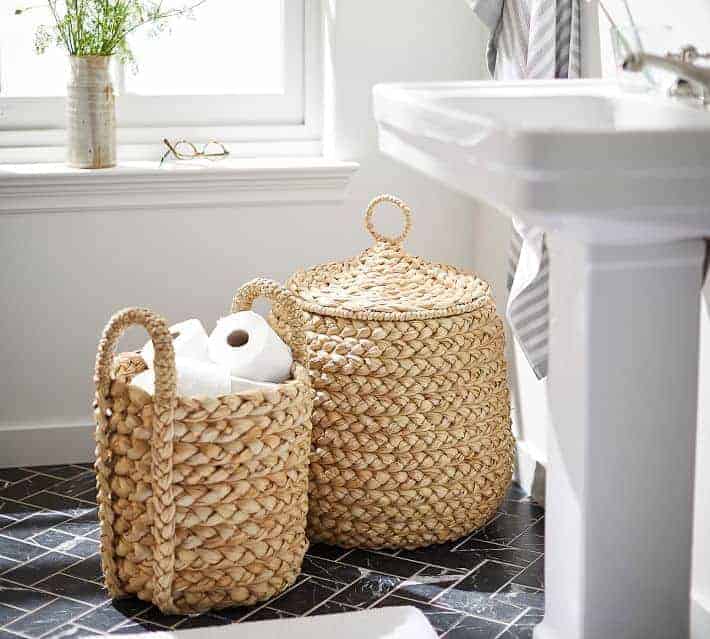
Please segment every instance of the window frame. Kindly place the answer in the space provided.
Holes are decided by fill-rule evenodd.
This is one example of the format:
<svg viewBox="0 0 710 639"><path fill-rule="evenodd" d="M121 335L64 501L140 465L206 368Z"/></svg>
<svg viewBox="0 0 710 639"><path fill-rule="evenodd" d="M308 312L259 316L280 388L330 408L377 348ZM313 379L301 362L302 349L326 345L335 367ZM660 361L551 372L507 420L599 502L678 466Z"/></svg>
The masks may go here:
<svg viewBox="0 0 710 639"><path fill-rule="evenodd" d="M152 160L160 150L162 138L185 138L201 142L213 137L226 143L233 157L293 156L320 155L322 150L323 90L323 45L321 0L282 0L284 41L284 94L275 94L142 96L133 94L120 94L116 96L118 160ZM64 97L0 97L0 163L55 162L64 160L65 130ZM155 113L171 113L170 119L161 123Z"/></svg>

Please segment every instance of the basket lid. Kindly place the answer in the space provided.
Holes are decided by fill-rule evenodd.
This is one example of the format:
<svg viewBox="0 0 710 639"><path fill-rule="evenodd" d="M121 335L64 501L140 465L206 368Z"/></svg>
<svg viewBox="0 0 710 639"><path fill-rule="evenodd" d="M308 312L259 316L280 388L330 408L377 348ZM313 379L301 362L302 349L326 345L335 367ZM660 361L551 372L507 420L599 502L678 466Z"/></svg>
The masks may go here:
<svg viewBox="0 0 710 639"><path fill-rule="evenodd" d="M477 309L491 299L490 286L474 274L408 254L402 245L411 228L411 210L403 201L390 195L379 195L369 205L365 214L366 228L375 240L375 244L358 255L344 261L326 263L307 270L299 270L287 281L287 286L299 299L300 304L305 310L323 315L368 320L402 320L435 318L456 315ZM372 218L375 209L381 202L389 202L401 209L405 222L402 234L393 238L384 236L374 229Z"/></svg>

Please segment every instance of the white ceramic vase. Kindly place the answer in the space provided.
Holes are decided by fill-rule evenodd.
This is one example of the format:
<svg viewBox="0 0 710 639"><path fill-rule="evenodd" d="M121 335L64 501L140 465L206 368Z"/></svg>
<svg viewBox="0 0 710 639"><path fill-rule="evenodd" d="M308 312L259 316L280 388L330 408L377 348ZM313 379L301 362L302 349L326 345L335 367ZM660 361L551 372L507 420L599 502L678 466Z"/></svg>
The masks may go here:
<svg viewBox="0 0 710 639"><path fill-rule="evenodd" d="M109 70L111 56L70 56L71 74L68 86L66 107L67 111L67 162L71 167L96 169L116 166L116 138L115 97Z"/></svg>

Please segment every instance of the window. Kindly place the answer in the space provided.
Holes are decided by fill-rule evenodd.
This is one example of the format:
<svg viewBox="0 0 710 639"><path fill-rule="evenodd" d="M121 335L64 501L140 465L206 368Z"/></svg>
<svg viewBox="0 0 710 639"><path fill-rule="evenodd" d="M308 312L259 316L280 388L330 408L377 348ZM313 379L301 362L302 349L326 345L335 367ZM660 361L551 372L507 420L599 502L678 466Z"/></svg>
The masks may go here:
<svg viewBox="0 0 710 639"><path fill-rule="evenodd" d="M189 18L178 18L171 23L170 32L153 39L147 32L137 32L131 41L138 68L115 63L114 80L116 94L119 154L122 159L152 158L163 137L185 137L198 141L213 137L231 143L230 150L234 155L303 155L320 153L320 0L208 0ZM65 85L68 72L66 52L55 48L37 56L32 47L36 25L49 21L41 8L14 17L12 10L23 2L0 1L0 162L62 160Z"/></svg>

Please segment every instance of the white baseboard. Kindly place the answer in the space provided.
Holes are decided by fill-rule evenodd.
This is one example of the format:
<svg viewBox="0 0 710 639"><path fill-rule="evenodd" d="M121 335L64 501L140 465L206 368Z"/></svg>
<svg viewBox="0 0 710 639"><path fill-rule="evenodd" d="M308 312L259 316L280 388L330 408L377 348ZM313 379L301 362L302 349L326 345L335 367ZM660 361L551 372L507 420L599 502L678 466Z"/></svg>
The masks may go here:
<svg viewBox="0 0 710 639"><path fill-rule="evenodd" d="M63 425L42 425L0 426L0 467L6 467L40 465L52 465L93 461L95 444L94 437L94 424L72 423Z"/></svg>

